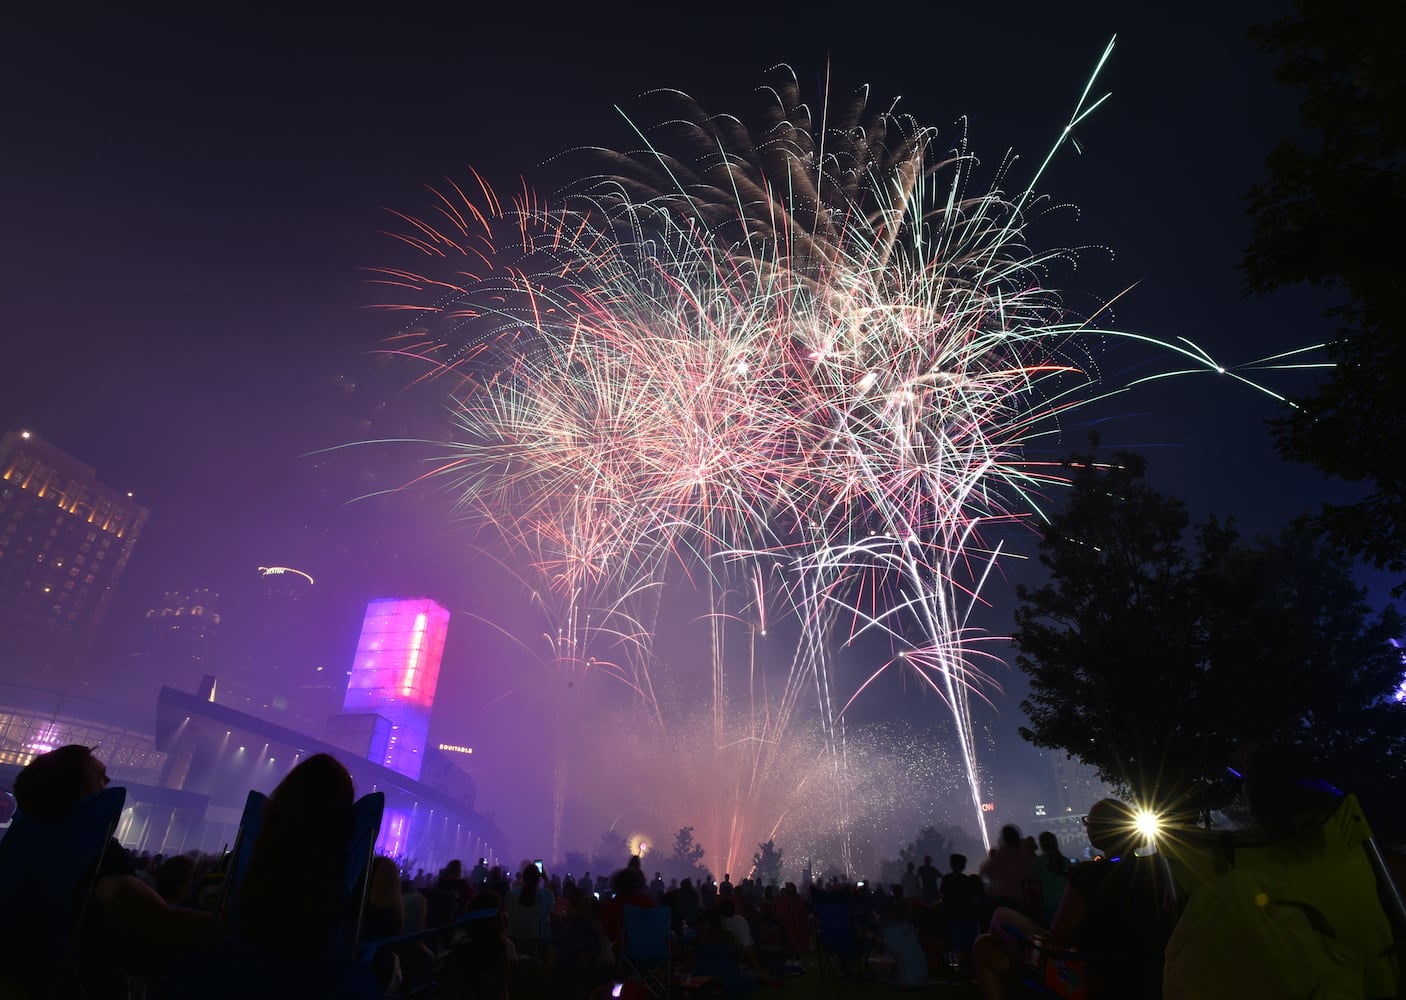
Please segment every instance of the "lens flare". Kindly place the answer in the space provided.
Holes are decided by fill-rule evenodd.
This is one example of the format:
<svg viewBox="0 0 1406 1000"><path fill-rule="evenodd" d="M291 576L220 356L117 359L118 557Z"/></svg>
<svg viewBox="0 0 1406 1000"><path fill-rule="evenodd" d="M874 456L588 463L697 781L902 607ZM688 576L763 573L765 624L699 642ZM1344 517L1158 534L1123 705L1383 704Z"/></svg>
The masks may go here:
<svg viewBox="0 0 1406 1000"><path fill-rule="evenodd" d="M1155 842L1161 829L1162 824L1160 816L1152 811L1144 809L1135 813L1134 822L1139 835L1149 842Z"/></svg>

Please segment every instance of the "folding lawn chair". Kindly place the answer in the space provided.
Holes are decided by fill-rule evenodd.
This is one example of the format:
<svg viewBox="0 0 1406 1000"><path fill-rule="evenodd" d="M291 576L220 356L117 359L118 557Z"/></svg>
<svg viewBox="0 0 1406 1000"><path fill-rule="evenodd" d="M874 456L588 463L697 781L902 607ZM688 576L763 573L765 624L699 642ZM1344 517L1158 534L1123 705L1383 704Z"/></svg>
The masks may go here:
<svg viewBox="0 0 1406 1000"><path fill-rule="evenodd" d="M0 845L0 960L0 977L9 977L28 989L62 992L59 983L72 983L81 993L85 963L78 949L79 930L87 913L103 854L108 850L125 802L125 787L108 787L75 803L54 819L39 819L18 812Z"/></svg>
<svg viewBox="0 0 1406 1000"><path fill-rule="evenodd" d="M620 963L622 976L640 981L651 997L669 997L672 985L671 906L643 907L625 904L623 908L622 934Z"/></svg>

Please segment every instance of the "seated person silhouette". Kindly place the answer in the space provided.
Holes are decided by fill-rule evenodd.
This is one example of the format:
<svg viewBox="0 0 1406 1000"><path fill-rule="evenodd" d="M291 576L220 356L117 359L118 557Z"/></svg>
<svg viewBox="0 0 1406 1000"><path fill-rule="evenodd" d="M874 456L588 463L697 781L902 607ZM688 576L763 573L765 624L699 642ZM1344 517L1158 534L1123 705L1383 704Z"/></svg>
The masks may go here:
<svg viewBox="0 0 1406 1000"><path fill-rule="evenodd" d="M694 976L716 978L727 996L742 996L756 991L760 984L754 971L741 967L742 951L735 937L725 926L721 909L715 906L707 909L704 914L702 927L693 942L694 952Z"/></svg>
<svg viewBox="0 0 1406 1000"><path fill-rule="evenodd" d="M349 851L354 829L354 791L351 777L343 765L328 754L315 754L293 768L268 798L257 840L232 914L221 914L232 924L228 955L219 965L195 972L193 980L174 984L171 994L228 997L250 995L251 989L266 997L301 996L314 987L325 995L351 997L380 995L370 967L344 960L355 932L361 892L348 892ZM399 928L399 912L382 921L374 911L379 902L400 894L394 865L379 858L370 871L371 884L363 926Z"/></svg>
<svg viewBox="0 0 1406 1000"><path fill-rule="evenodd" d="M208 942L211 925L210 914L171 906L152 886L138 879L126 851L111 837L105 850L93 860L78 882L84 892L92 885L91 899L75 900L74 911L83 913L83 925L75 930L79 958L107 964L144 968L159 965ZM105 765L85 746L70 744L36 757L14 780L14 794L20 814L39 820L60 821L77 802L105 788L109 783Z"/></svg>
<svg viewBox="0 0 1406 1000"><path fill-rule="evenodd" d="M1088 954L1091 967L1088 997L1126 999L1161 996L1162 951L1168 938L1169 925L1162 910L1156 858L1135 856L1140 840L1133 809L1116 799L1104 799L1092 806L1085 822L1091 844L1102 851L1104 858L1074 867L1049 930L1013 908L999 907L991 919L991 932L980 936L973 947L978 983L986 1000L1000 1000L1008 995L1010 980L1019 963L1018 945L1010 930L1026 938L1042 936L1055 948L1074 948Z"/></svg>
<svg viewBox="0 0 1406 1000"><path fill-rule="evenodd" d="M334 950L345 903L342 885L346 873L353 822L354 793L351 777L344 767L328 754L316 754L294 767L268 798L261 828L238 898L240 936L258 947L287 956L305 958L330 956Z"/></svg>

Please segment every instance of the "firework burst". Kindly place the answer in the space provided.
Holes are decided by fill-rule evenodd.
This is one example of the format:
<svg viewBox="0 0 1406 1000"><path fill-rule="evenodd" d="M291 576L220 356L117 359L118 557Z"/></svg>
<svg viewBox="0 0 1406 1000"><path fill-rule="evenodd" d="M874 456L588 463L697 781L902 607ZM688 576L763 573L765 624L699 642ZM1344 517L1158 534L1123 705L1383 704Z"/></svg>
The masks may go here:
<svg viewBox="0 0 1406 1000"><path fill-rule="evenodd" d="M1062 476L1056 464L1030 460L1032 446L1055 449L1066 410L1128 387L1102 385L1094 358L1111 337L1151 343L1069 314L1047 275L1068 250L1033 251L1027 238L1041 172L1009 193L1011 160L981 187L965 135L945 150L936 131L861 96L810 112L793 77L783 75L762 90L766 107L754 124L708 114L683 95L663 126L638 129L640 152L588 151L598 167L552 202L524 190L505 202L484 182L433 189L433 213L397 216L395 236L417 253L419 266L376 272L411 320L386 349L426 361L423 378L441 379L453 399L458 433L435 468L469 522L490 532L529 577L552 626L551 658L563 670L608 661L661 726L664 716L650 673L661 586L682 575L712 600L712 745L750 750L744 770L764 789L769 755L803 725L817 727L841 802L826 813L847 828L845 707L885 670L906 670L950 708L976 825L985 840L969 700L995 688L971 616L1003 552L990 527L1039 517L1043 493ZM790 653L759 665L755 637L766 627L768 595L800 630ZM890 655L855 681L838 672L835 648L861 640L885 643ZM1163 344L1164 374L1227 371L1193 344ZM1090 83L1049 157L1095 106ZM744 840L729 834L722 866L736 868ZM765 795L744 795L746 809L765 809ZM794 715L803 703L817 706L804 725ZM608 644L610 657L583 653Z"/></svg>

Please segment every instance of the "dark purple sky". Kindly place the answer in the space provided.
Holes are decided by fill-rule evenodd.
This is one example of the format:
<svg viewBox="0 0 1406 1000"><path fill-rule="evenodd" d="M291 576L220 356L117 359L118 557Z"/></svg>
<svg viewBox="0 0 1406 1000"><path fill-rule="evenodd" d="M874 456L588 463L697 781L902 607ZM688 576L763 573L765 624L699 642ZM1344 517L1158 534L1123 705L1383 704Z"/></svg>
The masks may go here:
<svg viewBox="0 0 1406 1000"><path fill-rule="evenodd" d="M753 5L743 17L680 6L583 4L560 16L539 5L500 5L490 14L385 6L362 18L297 14L296 5L223 15L10 15L0 56L5 101L0 111L0 335L4 336L0 428L27 427L96 466L109 484L136 491L153 513L123 590L129 612L165 588L228 580L265 561L306 567L334 581L337 625L356 622L364 600L388 592L432 592L458 610L500 616L502 584L482 566L472 568L435 497L403 497L344 508L345 499L402 482L411 464L400 453L374 448L323 461L300 457L317 448L435 426L433 406L395 391L397 375L369 362L365 353L392 328L358 269L397 259L383 209L422 206L422 185L475 168L503 188L527 181L546 192L569 180L549 158L579 144L631 146L630 133L612 108L653 87L679 87L713 110L735 110L764 69L788 61L814 94L829 57L837 91L870 82L876 96L903 95L902 108L944 129L968 114L972 147L992 170L1009 147L1023 155L1016 176L1033 169L1059 132L1108 37L1120 39L1099 86L1114 97L1078 130L1083 155L1065 149L1042 189L1081 208L1049 233L1059 242L1113 247L1112 262L1092 253L1066 283L1076 309L1119 293L1117 325L1163 339L1187 336L1231 363L1322 340L1327 330L1310 296L1244 300L1235 268L1247 232L1239 197L1260 175L1265 152L1294 128L1293 100L1244 38L1247 25L1282 14L1283 2L1198 3ZM1105 443L1149 449L1156 482L1186 497L1195 513L1235 514L1254 530L1271 528L1323 498L1321 477L1277 461L1262 423L1274 410L1267 398L1210 379L1166 384L1119 400L1100 429ZM446 678L441 739L488 741L503 712L482 704L526 680L504 664ZM1018 697L997 697L997 766L1014 815L1046 793L1016 735ZM522 781L505 825L524 848L543 806ZM894 702L897 684L875 692L862 715L880 719ZM1110 380L1135 358L1106 358ZM484 777L485 806L505 786Z"/></svg>

